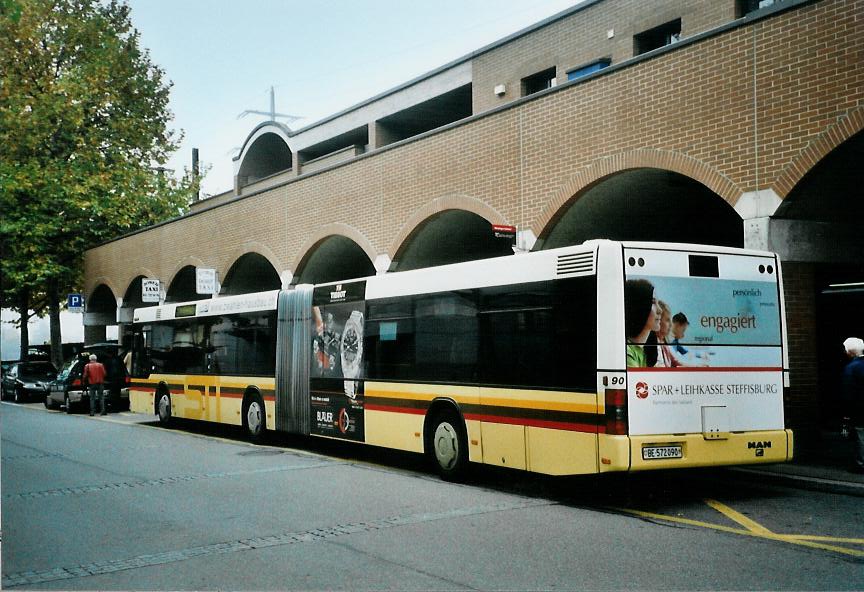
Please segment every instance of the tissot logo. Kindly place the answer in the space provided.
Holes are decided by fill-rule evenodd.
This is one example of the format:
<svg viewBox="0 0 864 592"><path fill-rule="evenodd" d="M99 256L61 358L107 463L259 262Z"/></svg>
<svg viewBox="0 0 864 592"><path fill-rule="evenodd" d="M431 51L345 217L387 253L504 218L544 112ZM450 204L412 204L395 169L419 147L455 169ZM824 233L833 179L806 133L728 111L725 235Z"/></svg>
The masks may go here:
<svg viewBox="0 0 864 592"><path fill-rule="evenodd" d="M347 291L342 288L344 287L340 284L336 286L335 290L330 292L331 301L341 300L345 299Z"/></svg>

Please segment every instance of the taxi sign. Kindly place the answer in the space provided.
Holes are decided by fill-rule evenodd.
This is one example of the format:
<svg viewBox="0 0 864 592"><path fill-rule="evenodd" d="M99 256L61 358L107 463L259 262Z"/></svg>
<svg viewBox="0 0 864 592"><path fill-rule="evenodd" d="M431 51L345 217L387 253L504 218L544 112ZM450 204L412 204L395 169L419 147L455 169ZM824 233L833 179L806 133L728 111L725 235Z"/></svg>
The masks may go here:
<svg viewBox="0 0 864 592"><path fill-rule="evenodd" d="M211 294L210 295L218 293L216 270L211 268L196 268L196 293L199 294Z"/></svg>
<svg viewBox="0 0 864 592"><path fill-rule="evenodd" d="M146 279L142 279L142 302L147 303L156 303L160 302L160 280L156 279Z"/></svg>

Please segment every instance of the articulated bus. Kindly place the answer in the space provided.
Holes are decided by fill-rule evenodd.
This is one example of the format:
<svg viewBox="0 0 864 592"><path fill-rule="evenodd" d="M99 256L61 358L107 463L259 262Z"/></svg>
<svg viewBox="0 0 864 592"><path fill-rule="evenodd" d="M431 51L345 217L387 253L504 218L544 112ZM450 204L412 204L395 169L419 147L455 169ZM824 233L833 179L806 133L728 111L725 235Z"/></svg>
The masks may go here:
<svg viewBox="0 0 864 592"><path fill-rule="evenodd" d="M784 388L788 388L788 360L780 261L772 253L712 246L596 240L576 246L383 275L354 280L135 309L133 379L129 394L132 411L156 415L164 423L175 417L242 426L253 440L270 430L349 441L427 454L444 478L457 478L470 462L562 475L788 461L793 455L793 433L784 426Z"/></svg>

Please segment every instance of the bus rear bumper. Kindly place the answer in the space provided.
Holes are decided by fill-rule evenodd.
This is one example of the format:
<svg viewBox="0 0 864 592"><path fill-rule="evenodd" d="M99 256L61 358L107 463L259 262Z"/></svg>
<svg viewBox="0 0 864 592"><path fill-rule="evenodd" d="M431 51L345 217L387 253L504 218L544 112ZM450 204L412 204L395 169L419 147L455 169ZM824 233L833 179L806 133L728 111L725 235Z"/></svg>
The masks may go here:
<svg viewBox="0 0 864 592"><path fill-rule="evenodd" d="M721 438L707 438L701 434L633 436L601 436L601 451L606 451L605 459L601 453L601 471L641 471L646 470L720 466L787 462L793 458L794 438L792 430L758 431L743 433L730 433Z"/></svg>

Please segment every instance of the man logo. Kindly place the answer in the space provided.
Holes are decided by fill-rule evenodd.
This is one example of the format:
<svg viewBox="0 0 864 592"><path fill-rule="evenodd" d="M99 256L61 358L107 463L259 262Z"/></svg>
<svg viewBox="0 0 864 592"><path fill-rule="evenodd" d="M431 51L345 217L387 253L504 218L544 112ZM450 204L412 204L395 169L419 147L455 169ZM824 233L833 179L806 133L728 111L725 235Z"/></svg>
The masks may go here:
<svg viewBox="0 0 864 592"><path fill-rule="evenodd" d="M635 389L636 396L640 399L644 399L648 397L649 391L647 383L643 382L637 382Z"/></svg>
<svg viewBox="0 0 864 592"><path fill-rule="evenodd" d="M771 441L749 441L748 444L748 450L753 449L755 452L755 457L765 457L765 449L770 449L772 445Z"/></svg>

